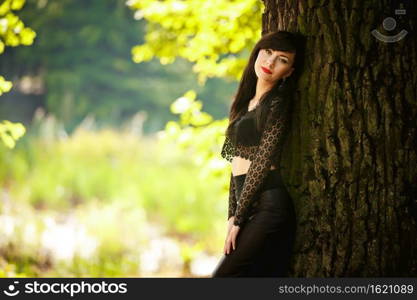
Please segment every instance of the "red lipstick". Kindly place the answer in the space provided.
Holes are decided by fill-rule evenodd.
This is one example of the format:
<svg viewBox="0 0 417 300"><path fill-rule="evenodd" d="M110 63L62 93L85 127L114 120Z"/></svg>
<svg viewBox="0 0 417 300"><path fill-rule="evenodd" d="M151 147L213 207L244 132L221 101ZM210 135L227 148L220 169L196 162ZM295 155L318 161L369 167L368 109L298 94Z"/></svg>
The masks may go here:
<svg viewBox="0 0 417 300"><path fill-rule="evenodd" d="M272 72L268 69L264 67L261 67L264 72L270 74L272 74Z"/></svg>

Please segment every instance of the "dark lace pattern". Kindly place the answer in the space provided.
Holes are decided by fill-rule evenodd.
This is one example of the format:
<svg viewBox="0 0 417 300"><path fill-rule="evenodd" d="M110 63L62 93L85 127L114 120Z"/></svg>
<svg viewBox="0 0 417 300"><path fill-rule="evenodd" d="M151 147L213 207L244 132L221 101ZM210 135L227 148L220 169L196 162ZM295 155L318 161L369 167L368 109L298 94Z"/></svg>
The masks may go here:
<svg viewBox="0 0 417 300"><path fill-rule="evenodd" d="M251 146L244 146L238 143L234 145L226 135L226 137L221 152L222 157L231 162L234 156L238 156L251 161L251 163L245 178L244 184L238 201L236 198L235 193L236 188L233 179L233 174L230 176L228 220L231 216L235 215L234 225L240 226L247 221L249 209L252 204L252 201L257 191L263 182L272 164L278 168L289 121L288 114L289 102L287 98L282 96L277 96L272 100L269 114L268 112L266 123L260 139L259 145Z"/></svg>
<svg viewBox="0 0 417 300"><path fill-rule="evenodd" d="M235 213L237 204L236 197L235 192L236 194L236 189L235 184L233 178L233 174L231 174L230 177L229 199L228 215L228 219L230 219Z"/></svg>

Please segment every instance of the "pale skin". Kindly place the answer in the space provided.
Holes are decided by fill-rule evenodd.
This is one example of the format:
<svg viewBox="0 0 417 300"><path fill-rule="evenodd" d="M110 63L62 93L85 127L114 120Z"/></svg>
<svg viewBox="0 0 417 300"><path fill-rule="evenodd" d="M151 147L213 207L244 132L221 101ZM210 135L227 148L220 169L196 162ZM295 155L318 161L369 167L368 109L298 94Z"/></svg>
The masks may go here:
<svg viewBox="0 0 417 300"><path fill-rule="evenodd" d="M250 101L248 110L251 110L258 104L259 100L263 94L271 89L278 80L290 76L294 70L293 65L295 57L295 53L280 51L269 49L261 49L258 54L257 58L254 65L254 69L257 76L256 92L254 97ZM231 251L236 249L236 239L239 233L240 227L233 224L234 220L234 215L228 221L228 225L224 249L224 254L229 254ZM236 176L247 173L252 161L236 156L232 159L232 172L233 176ZM272 74L265 73L262 68L263 67L269 69ZM276 169L273 165L270 169Z"/></svg>

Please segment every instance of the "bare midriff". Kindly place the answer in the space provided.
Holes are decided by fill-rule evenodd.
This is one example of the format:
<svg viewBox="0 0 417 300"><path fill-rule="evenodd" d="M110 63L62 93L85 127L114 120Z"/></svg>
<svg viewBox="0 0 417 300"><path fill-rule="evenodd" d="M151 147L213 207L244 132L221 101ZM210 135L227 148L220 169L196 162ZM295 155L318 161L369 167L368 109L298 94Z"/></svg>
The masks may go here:
<svg viewBox="0 0 417 300"><path fill-rule="evenodd" d="M233 176L237 176L242 175L247 173L251 164L251 161L238 156L234 156L233 158L231 168L232 166L232 172ZM270 169L271 170L277 169L276 168L273 164Z"/></svg>

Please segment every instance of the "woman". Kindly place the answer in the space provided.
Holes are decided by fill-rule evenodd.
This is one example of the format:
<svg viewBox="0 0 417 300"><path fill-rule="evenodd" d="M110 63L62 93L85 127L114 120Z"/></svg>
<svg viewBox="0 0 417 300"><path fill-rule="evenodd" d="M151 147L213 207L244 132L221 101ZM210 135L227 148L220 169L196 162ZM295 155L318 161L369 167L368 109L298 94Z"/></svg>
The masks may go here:
<svg viewBox="0 0 417 300"><path fill-rule="evenodd" d="M227 236L224 247L224 255L214 271L211 277L281 277L287 275L296 229L296 221L293 203L281 177L279 165L286 134L290 122L289 118L295 79L293 74L296 69L297 38L294 34L284 31L278 31L264 35L257 43L252 51L230 111L229 120L225 142L221 151L222 157L232 163L232 173L230 177L230 186Z"/></svg>

